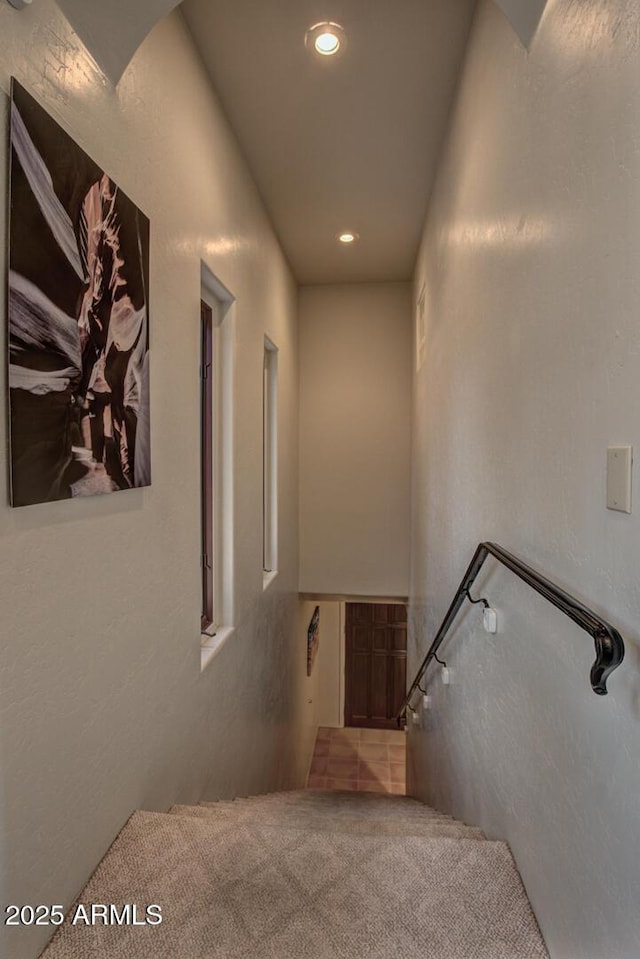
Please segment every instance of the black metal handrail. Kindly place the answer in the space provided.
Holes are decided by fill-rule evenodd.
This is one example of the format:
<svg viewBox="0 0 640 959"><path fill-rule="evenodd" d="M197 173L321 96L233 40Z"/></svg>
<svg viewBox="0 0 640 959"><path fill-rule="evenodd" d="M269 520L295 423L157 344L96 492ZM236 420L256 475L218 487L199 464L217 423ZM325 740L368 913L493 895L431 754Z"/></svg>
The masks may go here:
<svg viewBox="0 0 640 959"><path fill-rule="evenodd" d="M609 675L622 663L624 656L624 641L616 629L590 609L497 544L485 542L478 545L472 560L438 631L419 669L397 717L398 726L403 724L406 711L430 663L434 660L444 639L464 601L489 603L484 599L472 600L469 591L487 558L490 554L592 636L597 656L590 670L590 681L594 692L599 695L607 695L606 685Z"/></svg>

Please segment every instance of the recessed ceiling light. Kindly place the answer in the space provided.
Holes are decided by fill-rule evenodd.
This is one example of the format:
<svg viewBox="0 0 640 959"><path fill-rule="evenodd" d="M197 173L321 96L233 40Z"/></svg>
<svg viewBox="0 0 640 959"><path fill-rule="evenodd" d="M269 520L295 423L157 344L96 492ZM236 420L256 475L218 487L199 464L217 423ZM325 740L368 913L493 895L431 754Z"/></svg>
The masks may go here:
<svg viewBox="0 0 640 959"><path fill-rule="evenodd" d="M359 235L357 233L350 231L347 231L337 234L337 238L340 243L347 245L353 244L359 239Z"/></svg>
<svg viewBox="0 0 640 959"><path fill-rule="evenodd" d="M316 24L309 29L305 36L305 46L320 55L326 57L336 55L339 51L343 51L346 45L346 36L343 27L336 23L328 21L324 21Z"/></svg>
<svg viewBox="0 0 640 959"><path fill-rule="evenodd" d="M328 31L320 34L316 37L314 45L317 52L323 55L331 55L337 52L340 45L340 41L337 35L332 32Z"/></svg>

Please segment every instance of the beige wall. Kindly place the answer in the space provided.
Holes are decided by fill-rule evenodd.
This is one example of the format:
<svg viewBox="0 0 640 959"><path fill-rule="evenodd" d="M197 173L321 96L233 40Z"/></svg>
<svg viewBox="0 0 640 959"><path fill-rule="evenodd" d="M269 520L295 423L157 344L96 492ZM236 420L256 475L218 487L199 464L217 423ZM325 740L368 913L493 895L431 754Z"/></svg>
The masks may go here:
<svg viewBox="0 0 640 959"><path fill-rule="evenodd" d="M374 596L406 596L408 587L410 471L411 297L408 283L303 287L300 292L300 589L304 592Z"/></svg>
<svg viewBox="0 0 640 959"><path fill-rule="evenodd" d="M340 727L344 725L344 663L345 656L344 641L344 604L337 602L320 602L320 642L316 666L318 672L317 685L318 708L317 717L319 726L332 727Z"/></svg>
<svg viewBox="0 0 640 959"><path fill-rule="evenodd" d="M0 3L0 114L6 129L10 73L16 76L133 198L151 220L151 409L153 485L148 489L14 510L7 505L6 416L0 417L0 598L2 625L0 684L3 903L69 903L134 808L166 809L170 804L300 785L306 771L314 724L298 598L297 505L297 343L295 287L251 181L178 14L161 23L141 47L116 91L101 77L52 0L40 0L21 13ZM235 296L235 631L201 675L199 617L199 308L201 259ZM261 549L262 357L265 333L279 347L280 536L279 576L263 594ZM38 953L47 929L18 931L4 954L29 959ZM0 244L5 262L6 195L0 206ZM6 183L5 150L0 150L0 180ZM5 365L0 365L0 395L6 390Z"/></svg>
<svg viewBox="0 0 640 959"><path fill-rule="evenodd" d="M628 516L605 509L606 447L622 443L640 447L640 152L638 134L640 111L640 11L636 0L550 0L528 54L494 4L481 0L459 95L419 258L416 293L426 284L426 356L414 389L414 479L411 664L425 651L479 540L492 538L589 603L620 628L627 640L627 659L611 679L608 698L593 695L588 672L595 653L591 639L507 572L489 562L478 587L499 610L499 634L485 635L477 606L465 609L443 652L455 675L451 687L431 679L435 707L410 734L410 779L418 795L510 842L553 959L631 959L640 954L640 921L632 903L640 858L638 651L640 647L640 515L636 463L634 513Z"/></svg>
<svg viewBox="0 0 640 959"><path fill-rule="evenodd" d="M307 638L308 628L317 604L315 601L300 601L299 608L296 657L304 662L304 680L298 685L298 695L299 699L297 713L303 720L298 734L305 748L299 751L307 763L301 771L305 782L312 757L318 727L324 724L323 714L326 710L324 704L326 699L324 674L327 668L328 642L326 617L323 609L321 612L320 631L320 641L310 678L306 675L307 669Z"/></svg>

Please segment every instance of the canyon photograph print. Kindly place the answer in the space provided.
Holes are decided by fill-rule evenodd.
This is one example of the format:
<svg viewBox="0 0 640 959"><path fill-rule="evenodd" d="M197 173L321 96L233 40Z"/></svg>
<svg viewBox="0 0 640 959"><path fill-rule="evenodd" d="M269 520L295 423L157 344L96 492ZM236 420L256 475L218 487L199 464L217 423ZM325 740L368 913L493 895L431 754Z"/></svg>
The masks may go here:
<svg viewBox="0 0 640 959"><path fill-rule="evenodd" d="M149 279L149 221L116 183L93 161L17 81L12 78L8 310L11 494L13 507L150 486L149 367L148 283Z"/></svg>

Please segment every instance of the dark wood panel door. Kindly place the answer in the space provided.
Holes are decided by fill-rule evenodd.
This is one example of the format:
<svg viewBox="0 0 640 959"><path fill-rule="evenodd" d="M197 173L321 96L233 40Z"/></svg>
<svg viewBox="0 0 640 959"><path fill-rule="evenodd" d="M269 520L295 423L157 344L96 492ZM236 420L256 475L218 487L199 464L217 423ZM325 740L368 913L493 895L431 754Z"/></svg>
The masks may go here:
<svg viewBox="0 0 640 959"><path fill-rule="evenodd" d="M378 728L395 728L395 718L405 697L407 624L406 607L396 604L346 603L346 665L345 688L345 722L347 726Z"/></svg>

